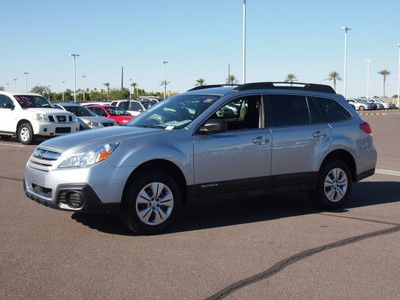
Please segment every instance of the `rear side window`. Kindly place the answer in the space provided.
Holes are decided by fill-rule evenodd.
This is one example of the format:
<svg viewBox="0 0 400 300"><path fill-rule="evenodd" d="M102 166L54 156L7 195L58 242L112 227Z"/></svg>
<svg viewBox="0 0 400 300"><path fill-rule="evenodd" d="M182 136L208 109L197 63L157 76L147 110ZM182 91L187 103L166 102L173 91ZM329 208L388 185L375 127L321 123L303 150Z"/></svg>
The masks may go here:
<svg viewBox="0 0 400 300"><path fill-rule="evenodd" d="M119 103L118 107L124 109L124 110L128 110L129 109L129 105L128 101L123 101Z"/></svg>
<svg viewBox="0 0 400 300"><path fill-rule="evenodd" d="M284 95L270 95L266 97L270 100L269 101L270 105L266 109L270 111L271 123L272 126L282 126L305 125L310 124L310 120L308 108L306 99L304 96Z"/></svg>
<svg viewBox="0 0 400 300"><path fill-rule="evenodd" d="M344 120L349 119L351 118L351 114L345 109L337 102L333 100L329 99L316 97L312 97L312 99L313 103L317 106L322 113L324 115L328 122L335 122Z"/></svg>
<svg viewBox="0 0 400 300"><path fill-rule="evenodd" d="M140 103L136 102L131 102L130 105L130 110L137 111L142 110L142 105L141 107Z"/></svg>
<svg viewBox="0 0 400 300"><path fill-rule="evenodd" d="M13 104L13 102L8 96L4 95L0 95L0 108L7 108L12 106Z"/></svg>

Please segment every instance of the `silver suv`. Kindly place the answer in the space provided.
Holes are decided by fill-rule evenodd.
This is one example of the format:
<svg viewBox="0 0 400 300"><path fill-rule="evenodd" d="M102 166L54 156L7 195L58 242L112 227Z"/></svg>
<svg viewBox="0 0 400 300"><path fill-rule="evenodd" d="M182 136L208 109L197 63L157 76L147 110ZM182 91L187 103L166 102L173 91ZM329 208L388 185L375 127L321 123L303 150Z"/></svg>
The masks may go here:
<svg viewBox="0 0 400 300"><path fill-rule="evenodd" d="M182 205L194 197L247 192L272 188L294 187L309 191L315 202L326 208L336 208L344 204L348 198L353 183L374 174L377 155L368 123L364 122L341 95L336 94L330 86L310 84L285 84L265 82L231 86L216 85L199 87L166 100L144 112L125 127L112 127L55 138L44 142L37 147L27 163L24 184L25 193L30 198L50 207L81 212L118 211L126 225L131 231L141 234L152 234L164 231L176 218Z"/></svg>

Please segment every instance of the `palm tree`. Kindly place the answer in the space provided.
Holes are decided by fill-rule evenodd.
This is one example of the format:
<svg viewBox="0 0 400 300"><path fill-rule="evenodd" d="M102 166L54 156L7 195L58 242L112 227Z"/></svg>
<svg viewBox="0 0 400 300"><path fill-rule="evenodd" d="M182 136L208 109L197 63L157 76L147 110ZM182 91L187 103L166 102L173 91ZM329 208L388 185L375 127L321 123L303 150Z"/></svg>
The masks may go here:
<svg viewBox="0 0 400 300"><path fill-rule="evenodd" d="M161 82L161 86L164 86L164 99L166 98L167 94L167 85L171 82L164 80Z"/></svg>
<svg viewBox="0 0 400 300"><path fill-rule="evenodd" d="M130 85L132 88L133 86L133 94L135 94L137 83L136 82L132 82ZM139 97L137 96L136 96L137 98Z"/></svg>
<svg viewBox="0 0 400 300"><path fill-rule="evenodd" d="M196 86L203 86L205 84L205 80L201 78L200 78L196 80L195 85Z"/></svg>
<svg viewBox="0 0 400 300"><path fill-rule="evenodd" d="M107 88L107 95L109 92L110 83L108 82L102 84Z"/></svg>
<svg viewBox="0 0 400 300"><path fill-rule="evenodd" d="M336 90L336 87L337 81L341 81L342 79L339 73L335 71L331 71L333 72L330 72L327 79L325 79L333 82L334 90Z"/></svg>
<svg viewBox="0 0 400 300"><path fill-rule="evenodd" d="M230 75L226 78L226 84L233 85L238 83L238 81L235 75L232 74Z"/></svg>
<svg viewBox="0 0 400 300"><path fill-rule="evenodd" d="M389 70L387 70L385 69L380 71L377 73L383 76L383 95L384 99L386 97L385 94L386 80L388 75L389 76L391 74Z"/></svg>
<svg viewBox="0 0 400 300"><path fill-rule="evenodd" d="M292 86L293 82L294 82L298 81L297 76L295 74L291 73L289 73L284 81L286 82L290 82Z"/></svg>

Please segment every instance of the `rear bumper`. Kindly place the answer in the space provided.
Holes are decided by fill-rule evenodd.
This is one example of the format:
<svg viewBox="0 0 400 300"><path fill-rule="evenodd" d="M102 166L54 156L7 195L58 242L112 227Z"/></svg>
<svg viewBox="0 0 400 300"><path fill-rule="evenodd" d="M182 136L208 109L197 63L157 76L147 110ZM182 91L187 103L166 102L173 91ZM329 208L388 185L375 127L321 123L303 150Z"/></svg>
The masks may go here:
<svg viewBox="0 0 400 300"><path fill-rule="evenodd" d="M72 211L92 213L103 213L107 212L112 213L118 213L120 208L120 203L103 203L91 187L87 184L75 185L65 185L60 188L54 200L47 195L53 191L36 185L33 185L24 178L23 183L24 192L28 198L45 206L56 209ZM73 193L80 195L81 203L78 207L74 207L69 203L68 196Z"/></svg>

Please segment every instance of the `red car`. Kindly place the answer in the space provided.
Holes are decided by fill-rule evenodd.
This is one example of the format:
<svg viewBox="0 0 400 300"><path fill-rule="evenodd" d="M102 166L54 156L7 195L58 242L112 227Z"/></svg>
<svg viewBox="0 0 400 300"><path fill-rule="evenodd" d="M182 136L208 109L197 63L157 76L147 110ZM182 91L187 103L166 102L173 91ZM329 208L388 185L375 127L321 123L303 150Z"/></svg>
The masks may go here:
<svg viewBox="0 0 400 300"><path fill-rule="evenodd" d="M121 125L125 125L135 117L133 116L126 111L120 108L118 108L114 106L108 105L88 104L89 105L85 105L90 111L96 115L104 117L106 117L115 121L119 124Z"/></svg>

